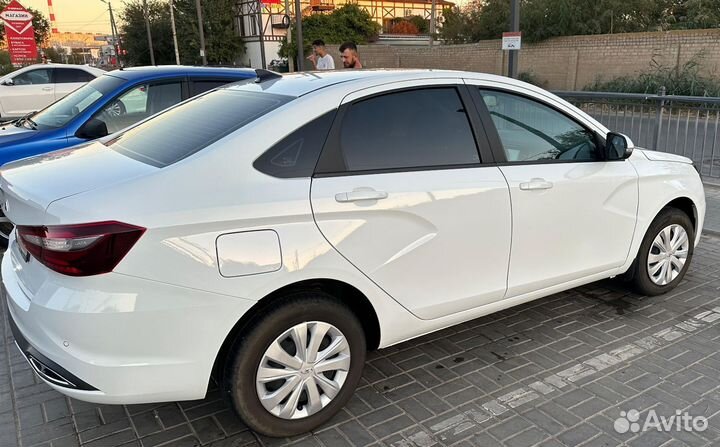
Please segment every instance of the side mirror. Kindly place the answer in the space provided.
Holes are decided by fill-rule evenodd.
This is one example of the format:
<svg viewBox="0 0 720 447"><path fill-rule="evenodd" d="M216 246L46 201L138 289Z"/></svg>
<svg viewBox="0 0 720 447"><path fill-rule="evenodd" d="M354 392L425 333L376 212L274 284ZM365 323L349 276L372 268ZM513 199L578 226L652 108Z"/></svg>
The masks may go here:
<svg viewBox="0 0 720 447"><path fill-rule="evenodd" d="M14 83L13 79L7 79L3 81L2 81L1 85L9 86L13 86L14 84Z"/></svg>
<svg viewBox="0 0 720 447"><path fill-rule="evenodd" d="M630 138L623 134L613 132L609 132L606 137L605 158L607 160L622 160L630 157L634 149L634 144Z"/></svg>
<svg viewBox="0 0 720 447"><path fill-rule="evenodd" d="M76 133L77 137L84 139L92 140L103 137L108 135L107 126L105 122L96 118L92 118L84 124Z"/></svg>

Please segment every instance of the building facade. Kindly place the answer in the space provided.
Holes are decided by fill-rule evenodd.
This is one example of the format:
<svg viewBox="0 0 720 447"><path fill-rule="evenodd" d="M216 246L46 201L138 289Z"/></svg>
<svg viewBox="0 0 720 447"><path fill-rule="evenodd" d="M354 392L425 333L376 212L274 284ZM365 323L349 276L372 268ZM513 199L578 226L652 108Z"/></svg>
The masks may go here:
<svg viewBox="0 0 720 447"><path fill-rule="evenodd" d="M294 0L272 0L262 3L257 0L238 0L237 5L238 14L237 18L238 30L246 45L245 64L254 67L261 67L264 58L266 65L278 57L277 53L289 27L290 22L294 20ZM381 27L381 33L387 32L394 19L420 16L429 22L432 12L432 0L301 0L301 11L303 16L315 14L327 14L346 4L355 4L370 15ZM436 23L441 24L443 8L452 7L454 3L444 0L436 0Z"/></svg>

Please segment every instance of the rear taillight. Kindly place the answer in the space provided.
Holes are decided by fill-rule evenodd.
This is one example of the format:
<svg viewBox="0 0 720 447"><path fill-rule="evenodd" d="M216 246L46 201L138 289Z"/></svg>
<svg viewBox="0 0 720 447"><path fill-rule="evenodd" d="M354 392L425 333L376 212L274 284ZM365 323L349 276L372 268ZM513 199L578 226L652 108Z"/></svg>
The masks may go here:
<svg viewBox="0 0 720 447"><path fill-rule="evenodd" d="M45 226L17 226L17 233L19 241L30 254L50 269L63 274L73 276L89 276L112 271L128 252L144 232L144 228L113 221L71 225Z"/></svg>

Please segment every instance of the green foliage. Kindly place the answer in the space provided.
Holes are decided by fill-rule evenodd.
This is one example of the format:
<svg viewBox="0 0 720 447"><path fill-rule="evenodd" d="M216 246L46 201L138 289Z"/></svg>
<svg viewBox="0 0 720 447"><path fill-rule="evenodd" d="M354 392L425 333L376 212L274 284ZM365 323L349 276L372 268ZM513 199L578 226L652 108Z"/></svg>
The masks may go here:
<svg viewBox="0 0 720 447"><path fill-rule="evenodd" d="M208 65L233 65L238 57L244 54L245 48L243 43L236 30L235 18L236 12L234 0L202 0L203 27ZM182 64L201 64L199 33L195 0L175 0L178 43L180 48L180 56Z"/></svg>
<svg viewBox="0 0 720 447"><path fill-rule="evenodd" d="M518 74L518 80L529 83L539 87L544 88L547 83L540 80L538 76L531 70L527 71L523 71Z"/></svg>
<svg viewBox="0 0 720 447"><path fill-rule="evenodd" d="M418 30L422 34L426 34L430 32L430 27L429 20L424 19L423 17L418 15L414 15L406 18L406 20L412 23Z"/></svg>
<svg viewBox="0 0 720 447"><path fill-rule="evenodd" d="M360 44L375 40L380 32L380 25L375 22L368 12L364 11L354 4L346 4L329 14L315 14L302 18L303 46L306 55L311 51L311 42L320 38L328 44L337 44L349 41ZM297 42L293 39L289 46L286 39L282 44L279 53L282 57L295 56L297 52ZM296 37L294 23L289 30L293 38Z"/></svg>
<svg viewBox="0 0 720 447"><path fill-rule="evenodd" d="M720 0L595 0L589 1L567 0L521 0L521 27L524 41L534 42L557 36L642 32L675 29L720 28ZM507 31L510 5L508 0L473 0L463 7L446 10L440 36L449 43L461 43L500 38L503 31Z"/></svg>
<svg viewBox="0 0 720 447"><path fill-rule="evenodd" d="M235 13L233 0L204 0L202 4L203 12L203 26L208 64L213 65L233 65L238 57L244 53L244 45L235 31L234 22ZM123 45L128 52L123 62L128 65L150 65L150 58L142 0L129 0L120 16L123 23L121 30ZM200 54L199 32L195 0L175 0L175 17L179 51L182 64L199 65L202 61ZM170 20L170 14L168 2L160 0L148 0L148 15L150 23L155 61L157 65L176 64Z"/></svg>
<svg viewBox="0 0 720 447"><path fill-rule="evenodd" d="M11 72L15 69L12 65L9 53L6 51L0 51L0 76L3 76Z"/></svg>
<svg viewBox="0 0 720 447"><path fill-rule="evenodd" d="M123 57L123 63L127 65L149 65L151 61L147 37L143 0L133 0L126 3L120 17L123 24L121 28L121 36L123 48L127 51L127 55ZM158 0L149 0L147 4L155 61L157 65L174 63L174 53L170 22L169 9L166 2L162 2Z"/></svg>
<svg viewBox="0 0 720 447"><path fill-rule="evenodd" d="M479 40L500 38L503 31L507 31L509 19L509 2L505 0L473 0L462 7L446 8L443 14L443 24L439 31L440 36L448 43L462 43L475 42Z"/></svg>
<svg viewBox="0 0 720 447"><path fill-rule="evenodd" d="M50 24L47 18L43 14L43 13L31 7L25 7L33 16L32 24L34 29L35 39L37 45L41 45L48 39L50 32ZM10 3L10 0L0 0L0 12ZM5 31L4 26L0 26L0 40L5 40Z"/></svg>
<svg viewBox="0 0 720 447"><path fill-rule="evenodd" d="M700 72L702 65L703 54L697 54L681 66L669 66L658 63L654 57L649 68L636 76L624 76L609 80L598 79L583 89L587 91L594 91L656 94L661 87L665 87L667 95L706 96L716 97L720 96L720 79L703 76Z"/></svg>
<svg viewBox="0 0 720 447"><path fill-rule="evenodd" d="M60 47L48 47L43 49L43 51L48 60L54 63L63 63L65 59L64 58L65 52L64 48Z"/></svg>

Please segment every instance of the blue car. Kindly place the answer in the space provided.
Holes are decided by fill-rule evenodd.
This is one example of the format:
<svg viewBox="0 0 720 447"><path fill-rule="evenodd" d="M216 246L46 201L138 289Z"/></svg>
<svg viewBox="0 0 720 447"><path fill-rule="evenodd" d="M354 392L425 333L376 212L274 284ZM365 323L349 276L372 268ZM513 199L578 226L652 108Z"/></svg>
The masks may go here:
<svg viewBox="0 0 720 447"><path fill-rule="evenodd" d="M170 66L140 67L117 70L104 74L44 109L9 123L0 125L0 165L23 158L72 146L116 132L195 95L228 83L257 77L256 71L248 69Z"/></svg>

